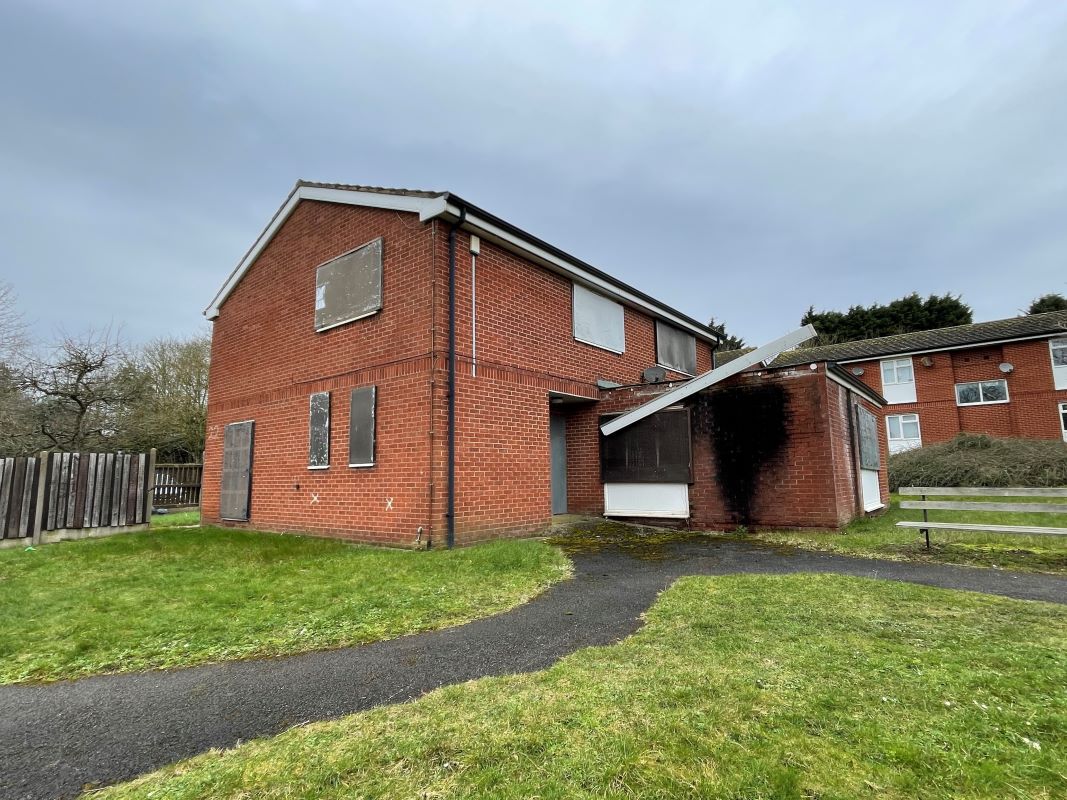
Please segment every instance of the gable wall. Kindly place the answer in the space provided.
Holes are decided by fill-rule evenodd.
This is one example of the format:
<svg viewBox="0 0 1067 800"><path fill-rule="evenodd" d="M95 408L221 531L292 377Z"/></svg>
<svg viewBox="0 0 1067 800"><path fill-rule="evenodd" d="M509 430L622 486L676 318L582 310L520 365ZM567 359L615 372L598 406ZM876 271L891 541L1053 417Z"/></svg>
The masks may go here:
<svg viewBox="0 0 1067 800"><path fill-rule="evenodd" d="M248 527L263 530L293 530L393 544L411 544L419 526L427 527L430 517L430 448L432 262L434 226L419 223L415 214L305 201L300 203L221 308L214 324L203 495L203 521L217 523L224 425L230 422L255 419L251 517ZM319 333L313 330L317 265L383 235L383 308L378 314ZM373 468L348 468L349 393L353 387L377 385L376 464ZM309 397L315 391L331 391L330 468L308 470Z"/></svg>

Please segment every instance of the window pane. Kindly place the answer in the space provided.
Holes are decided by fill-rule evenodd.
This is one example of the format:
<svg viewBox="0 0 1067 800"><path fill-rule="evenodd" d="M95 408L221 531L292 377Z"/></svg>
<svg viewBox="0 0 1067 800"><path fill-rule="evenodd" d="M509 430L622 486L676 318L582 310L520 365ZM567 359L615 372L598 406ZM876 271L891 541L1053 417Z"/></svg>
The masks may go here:
<svg viewBox="0 0 1067 800"><path fill-rule="evenodd" d="M329 466L330 412L330 392L314 393L310 397L309 466L316 467Z"/></svg>
<svg viewBox="0 0 1067 800"><path fill-rule="evenodd" d="M964 404L979 403L981 400L978 383L970 383L968 384L959 384L956 388L958 404Z"/></svg>
<svg viewBox="0 0 1067 800"><path fill-rule="evenodd" d="M1059 339L1052 342L1052 358L1054 366L1067 366L1067 339Z"/></svg>
<svg viewBox="0 0 1067 800"><path fill-rule="evenodd" d="M1003 401L1007 399L1007 391L1006 382L1002 380L995 381L983 382L981 385L982 402L992 402Z"/></svg>
<svg viewBox="0 0 1067 800"><path fill-rule="evenodd" d="M889 438L894 439L898 439L902 438L901 427L901 418L898 416L889 416L887 418Z"/></svg>
<svg viewBox="0 0 1067 800"><path fill-rule="evenodd" d="M917 418L911 419L906 418L902 420L902 428L903 438L910 439L915 439L919 438L919 424Z"/></svg>
<svg viewBox="0 0 1067 800"><path fill-rule="evenodd" d="M913 374L911 362L898 362L896 370L896 378L898 383L907 383L913 381Z"/></svg>
<svg viewBox="0 0 1067 800"><path fill-rule="evenodd" d="M881 363L882 377L883 383L895 383L895 362L888 361L884 361Z"/></svg>

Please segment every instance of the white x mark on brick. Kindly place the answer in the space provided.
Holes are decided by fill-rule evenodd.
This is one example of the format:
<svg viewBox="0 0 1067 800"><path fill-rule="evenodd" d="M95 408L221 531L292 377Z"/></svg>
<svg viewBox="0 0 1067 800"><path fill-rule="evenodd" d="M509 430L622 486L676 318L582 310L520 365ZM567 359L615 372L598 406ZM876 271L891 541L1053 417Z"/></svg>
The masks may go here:
<svg viewBox="0 0 1067 800"><path fill-rule="evenodd" d="M386 509L387 511L392 510L393 506L393 497L392 499L391 497L386 499Z"/></svg>
<svg viewBox="0 0 1067 800"><path fill-rule="evenodd" d="M316 504L319 502L319 498L318 494L312 492L311 497L311 502L312 504Z"/></svg>

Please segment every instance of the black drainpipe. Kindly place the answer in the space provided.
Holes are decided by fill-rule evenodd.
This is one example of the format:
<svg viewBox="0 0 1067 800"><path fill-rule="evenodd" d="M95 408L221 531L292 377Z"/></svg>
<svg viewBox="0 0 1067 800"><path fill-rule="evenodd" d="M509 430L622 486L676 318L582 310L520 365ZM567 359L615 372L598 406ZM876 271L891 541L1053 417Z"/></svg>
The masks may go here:
<svg viewBox="0 0 1067 800"><path fill-rule="evenodd" d="M461 208L459 218L451 227L449 233L449 324L448 357L449 370L448 379L448 398L447 415L448 419L447 496L447 548L453 548L455 543L455 446L456 442L455 423L456 393L456 231L464 224L467 209Z"/></svg>

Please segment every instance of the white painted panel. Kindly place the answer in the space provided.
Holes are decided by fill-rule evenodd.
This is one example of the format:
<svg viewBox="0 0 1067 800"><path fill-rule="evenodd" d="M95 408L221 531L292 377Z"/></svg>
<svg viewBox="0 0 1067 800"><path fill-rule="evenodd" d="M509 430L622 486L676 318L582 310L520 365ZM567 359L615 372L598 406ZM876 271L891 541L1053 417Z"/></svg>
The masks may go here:
<svg viewBox="0 0 1067 800"><path fill-rule="evenodd" d="M890 404L907 403L911 403L916 402L916 392L914 380L912 382L889 384L884 385L882 394Z"/></svg>
<svg viewBox="0 0 1067 800"><path fill-rule="evenodd" d="M922 443L920 438L903 438L899 439L891 439L888 444L889 453L893 454L921 447Z"/></svg>
<svg viewBox="0 0 1067 800"><path fill-rule="evenodd" d="M884 506L881 499L879 481L879 472L875 470L860 469L863 503L864 511L873 511Z"/></svg>
<svg viewBox="0 0 1067 800"><path fill-rule="evenodd" d="M689 518L688 484L658 483L606 483L604 486L605 516L636 517L656 517Z"/></svg>
<svg viewBox="0 0 1067 800"><path fill-rule="evenodd" d="M622 305L611 300L578 284L573 284L573 334L575 339L620 353L625 351L624 311Z"/></svg>

